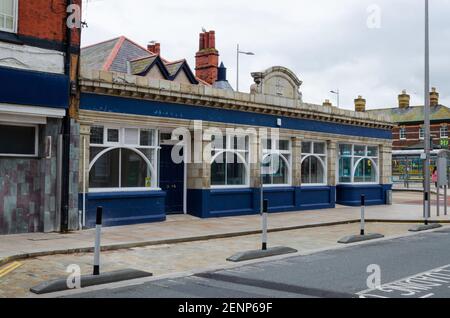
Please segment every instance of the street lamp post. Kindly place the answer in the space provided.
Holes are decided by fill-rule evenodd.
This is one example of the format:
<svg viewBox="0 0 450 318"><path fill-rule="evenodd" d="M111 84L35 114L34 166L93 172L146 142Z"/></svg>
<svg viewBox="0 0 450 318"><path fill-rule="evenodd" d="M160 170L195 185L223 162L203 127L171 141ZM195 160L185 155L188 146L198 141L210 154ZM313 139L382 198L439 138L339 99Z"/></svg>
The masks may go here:
<svg viewBox="0 0 450 318"><path fill-rule="evenodd" d="M340 92L338 88L335 92L334 90L331 91L329 91L337 96L337 107L340 108Z"/></svg>
<svg viewBox="0 0 450 318"><path fill-rule="evenodd" d="M430 81L429 56L429 1L425 0L425 85L424 90L425 88L424 124L425 134L424 139L425 155L425 162L424 167L425 171L424 180L425 181L424 188L424 214L425 224L428 225L428 220L431 216L430 211L430 146Z"/></svg>
<svg viewBox="0 0 450 318"><path fill-rule="evenodd" d="M256 55L252 52L250 52L240 51L239 44L237 44L237 65L236 70L237 74L236 83L236 91L239 92L239 56L240 54L249 55Z"/></svg>

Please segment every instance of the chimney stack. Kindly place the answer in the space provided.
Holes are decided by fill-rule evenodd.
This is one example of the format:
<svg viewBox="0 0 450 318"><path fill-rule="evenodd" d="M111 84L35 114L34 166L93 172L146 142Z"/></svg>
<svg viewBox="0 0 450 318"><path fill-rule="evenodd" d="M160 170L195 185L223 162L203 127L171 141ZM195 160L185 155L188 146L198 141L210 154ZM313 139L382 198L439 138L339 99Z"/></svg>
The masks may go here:
<svg viewBox="0 0 450 318"><path fill-rule="evenodd" d="M160 53L160 43L152 43L147 46L148 51L149 51L157 55L161 54Z"/></svg>
<svg viewBox="0 0 450 318"><path fill-rule="evenodd" d="M323 102L323 106L330 107L332 106L332 104L329 99L327 99Z"/></svg>
<svg viewBox="0 0 450 318"><path fill-rule="evenodd" d="M407 94L406 90L404 90L401 92L403 93L398 96L399 108L404 109L408 108L410 105L410 96L411 95Z"/></svg>
<svg viewBox="0 0 450 318"><path fill-rule="evenodd" d="M211 31L207 32L200 33L199 44L199 50L196 54L196 65L195 69L197 77L206 82L212 85L216 80L218 78L219 54L215 47L215 31Z"/></svg>
<svg viewBox="0 0 450 318"><path fill-rule="evenodd" d="M430 106L434 107L439 105L439 94L436 89L437 88L433 87L431 92L430 93Z"/></svg>
<svg viewBox="0 0 450 318"><path fill-rule="evenodd" d="M354 100L355 104L355 111L358 112L365 112L366 104L366 100L361 97L363 96L358 96L358 98Z"/></svg>

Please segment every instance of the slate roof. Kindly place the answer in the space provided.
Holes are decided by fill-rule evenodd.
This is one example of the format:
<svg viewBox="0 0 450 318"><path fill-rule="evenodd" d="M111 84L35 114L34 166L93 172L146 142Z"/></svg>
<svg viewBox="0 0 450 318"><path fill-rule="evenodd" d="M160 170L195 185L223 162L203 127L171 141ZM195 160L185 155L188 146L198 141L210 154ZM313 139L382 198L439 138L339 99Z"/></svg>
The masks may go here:
<svg viewBox="0 0 450 318"><path fill-rule="evenodd" d="M368 110L368 112L379 114L386 114L390 116L393 122L401 124L404 123L415 123L424 121L424 106L412 106L403 109L396 107L398 108L390 108L382 109ZM443 105L431 106L430 121L450 121L450 109Z"/></svg>
<svg viewBox="0 0 450 318"><path fill-rule="evenodd" d="M127 73L129 72L134 75L140 75L144 76L149 72L151 68L157 66L163 75L168 80L174 80L181 70L184 71L192 84L196 84L209 85L195 76L187 63L185 59L177 61L170 62L144 48L126 37L122 36L117 38L89 46L81 49L81 67L85 69L91 69Z"/></svg>

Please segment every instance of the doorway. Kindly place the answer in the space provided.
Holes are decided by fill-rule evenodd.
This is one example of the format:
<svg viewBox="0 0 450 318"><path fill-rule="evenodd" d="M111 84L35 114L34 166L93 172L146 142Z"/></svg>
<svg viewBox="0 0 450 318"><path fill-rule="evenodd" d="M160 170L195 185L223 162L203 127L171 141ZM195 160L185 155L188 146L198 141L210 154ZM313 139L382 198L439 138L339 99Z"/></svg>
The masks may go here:
<svg viewBox="0 0 450 318"><path fill-rule="evenodd" d="M173 145L161 145L160 156L160 188L166 192L166 214L184 214L184 190L185 168L184 162L177 164L172 161L171 154Z"/></svg>

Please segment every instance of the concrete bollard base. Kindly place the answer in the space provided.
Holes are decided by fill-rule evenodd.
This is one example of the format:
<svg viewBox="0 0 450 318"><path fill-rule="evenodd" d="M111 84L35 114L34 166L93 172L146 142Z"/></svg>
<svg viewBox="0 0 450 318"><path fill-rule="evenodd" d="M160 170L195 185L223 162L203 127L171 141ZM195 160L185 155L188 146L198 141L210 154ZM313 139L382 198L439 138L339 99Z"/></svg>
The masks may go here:
<svg viewBox="0 0 450 318"><path fill-rule="evenodd" d="M99 275L89 275L81 276L80 281L81 288L98 285L106 284L128 280L143 278L147 277L152 276L152 273L131 269L122 270L104 273ZM37 294L45 294L62 291L71 289L67 285L67 278L62 278L60 279L44 282L30 289L31 292Z"/></svg>
<svg viewBox="0 0 450 318"><path fill-rule="evenodd" d="M347 236L339 240L338 243L344 244L348 244L353 243L360 242L364 241L377 239L384 238L384 235L375 233L368 233L370 234L360 235L355 235Z"/></svg>
<svg viewBox="0 0 450 318"><path fill-rule="evenodd" d="M227 257L227 261L234 262L239 262L256 259L274 256L294 253L298 252L298 251L292 248L286 247L273 247L275 248L270 248L266 250L256 250L241 252L234 255L228 258Z"/></svg>
<svg viewBox="0 0 450 318"><path fill-rule="evenodd" d="M412 228L408 230L411 232L418 232L423 231L440 228L442 227L442 225L437 223L432 223L434 224L423 225L425 224L415 226Z"/></svg>

